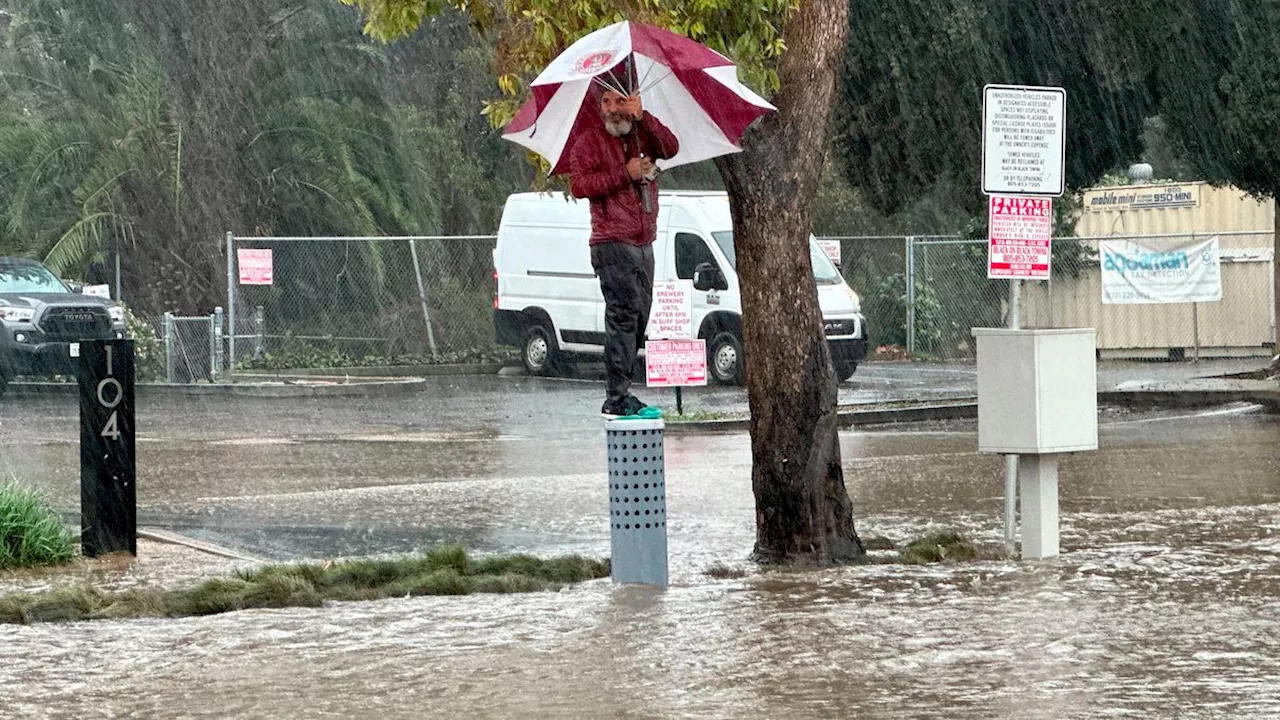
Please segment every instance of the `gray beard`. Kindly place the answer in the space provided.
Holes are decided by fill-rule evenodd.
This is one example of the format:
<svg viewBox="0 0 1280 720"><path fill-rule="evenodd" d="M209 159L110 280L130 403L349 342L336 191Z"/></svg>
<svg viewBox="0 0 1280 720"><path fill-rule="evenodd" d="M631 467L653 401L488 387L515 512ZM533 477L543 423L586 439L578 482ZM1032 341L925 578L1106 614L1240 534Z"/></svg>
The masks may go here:
<svg viewBox="0 0 1280 720"><path fill-rule="evenodd" d="M625 120L616 122L605 121L605 127L608 133L615 137L622 137L629 134L632 129L632 123Z"/></svg>

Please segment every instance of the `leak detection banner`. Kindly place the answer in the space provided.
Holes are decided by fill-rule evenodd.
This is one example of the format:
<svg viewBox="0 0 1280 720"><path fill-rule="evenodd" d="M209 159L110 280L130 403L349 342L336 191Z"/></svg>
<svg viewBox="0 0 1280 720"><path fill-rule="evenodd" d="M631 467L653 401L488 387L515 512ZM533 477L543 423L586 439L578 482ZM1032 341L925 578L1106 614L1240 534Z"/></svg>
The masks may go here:
<svg viewBox="0 0 1280 720"><path fill-rule="evenodd" d="M1107 304L1141 304L1214 302L1222 299L1219 238L1215 236L1208 239L1152 239L1134 238L1100 241L1099 258L1101 268L1102 303Z"/></svg>

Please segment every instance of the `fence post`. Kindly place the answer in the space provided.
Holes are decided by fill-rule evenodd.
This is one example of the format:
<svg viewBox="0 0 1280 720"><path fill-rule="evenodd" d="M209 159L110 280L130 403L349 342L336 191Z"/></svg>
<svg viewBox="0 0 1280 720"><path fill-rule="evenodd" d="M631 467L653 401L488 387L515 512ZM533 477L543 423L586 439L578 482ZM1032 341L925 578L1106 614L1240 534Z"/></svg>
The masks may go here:
<svg viewBox="0 0 1280 720"><path fill-rule="evenodd" d="M167 383L174 383L174 333L175 329L174 316L172 312L165 312L163 318L164 343L165 353L165 375Z"/></svg>
<svg viewBox="0 0 1280 720"><path fill-rule="evenodd" d="M1271 271L1276 277L1267 283L1267 290L1271 297L1271 348L1280 354L1280 338L1280 318L1275 317L1280 308L1276 306L1276 287L1280 282L1280 232L1271 232L1271 239L1271 266Z"/></svg>
<svg viewBox="0 0 1280 720"><path fill-rule="evenodd" d="M216 307L213 318L214 327L212 335L214 340L213 364L214 370L214 377L221 375L224 368L224 351L223 347L224 329L224 311L222 307Z"/></svg>
<svg viewBox="0 0 1280 720"><path fill-rule="evenodd" d="M421 304L428 335L428 341L433 359L438 357L438 353L428 306L428 302L416 247L416 242L412 237L409 241Z"/></svg>
<svg viewBox="0 0 1280 720"><path fill-rule="evenodd" d="M259 361L265 353L265 313L264 306L260 305L255 307L253 320L254 324L254 359Z"/></svg>
<svg viewBox="0 0 1280 720"><path fill-rule="evenodd" d="M215 338L215 315L211 314L208 318L208 326L209 330L208 334L209 356L209 378L211 383L216 381L217 372Z"/></svg>
<svg viewBox="0 0 1280 720"><path fill-rule="evenodd" d="M916 335L916 324L915 249L915 236L906 236L906 242L906 336L907 350L910 355L915 355Z"/></svg>
<svg viewBox="0 0 1280 720"><path fill-rule="evenodd" d="M229 230L226 234L227 289L228 344L228 353L230 361L228 365L228 380L232 376L236 358L236 303L235 299L236 291L235 256L234 244L235 236Z"/></svg>

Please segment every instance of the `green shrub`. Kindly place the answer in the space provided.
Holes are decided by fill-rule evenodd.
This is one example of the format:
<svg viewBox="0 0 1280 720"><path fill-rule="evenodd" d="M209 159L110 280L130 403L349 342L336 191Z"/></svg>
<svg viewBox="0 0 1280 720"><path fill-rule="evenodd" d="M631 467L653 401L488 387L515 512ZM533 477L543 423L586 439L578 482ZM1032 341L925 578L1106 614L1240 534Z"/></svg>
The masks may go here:
<svg viewBox="0 0 1280 720"><path fill-rule="evenodd" d="M35 490L11 480L0 487L0 569L64 563L72 559L74 552L73 536L60 517Z"/></svg>
<svg viewBox="0 0 1280 720"><path fill-rule="evenodd" d="M938 531L909 543L901 555L901 563L919 565L951 561L967 561L977 558L977 551L970 541L962 535L953 531Z"/></svg>
<svg viewBox="0 0 1280 720"><path fill-rule="evenodd" d="M128 307L123 305L125 312L126 337L134 341L135 349L135 376L138 382L159 380L164 375L164 351L163 344L155 327L148 321L138 316Z"/></svg>

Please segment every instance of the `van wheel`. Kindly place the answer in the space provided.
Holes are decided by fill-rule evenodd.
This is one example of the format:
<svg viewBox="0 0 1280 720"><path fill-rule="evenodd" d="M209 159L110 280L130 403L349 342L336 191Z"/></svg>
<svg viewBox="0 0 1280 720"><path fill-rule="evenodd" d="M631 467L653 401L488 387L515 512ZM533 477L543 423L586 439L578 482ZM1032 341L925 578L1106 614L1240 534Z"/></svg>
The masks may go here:
<svg viewBox="0 0 1280 720"><path fill-rule="evenodd" d="M745 359L742 343L732 332L724 331L715 334L708 346L708 372L717 383L728 385L741 385L744 377L744 365Z"/></svg>
<svg viewBox="0 0 1280 720"><path fill-rule="evenodd" d="M843 382L849 380L856 372L858 366L857 363L836 359L833 363L835 373L838 382Z"/></svg>
<svg viewBox="0 0 1280 720"><path fill-rule="evenodd" d="M4 396L9 380L4 370L0 368L0 399Z"/></svg>
<svg viewBox="0 0 1280 720"><path fill-rule="evenodd" d="M530 375L547 376L555 374L558 370L560 363L559 351L555 336L549 325L536 320L526 326L523 334L522 347L522 361L526 370Z"/></svg>

